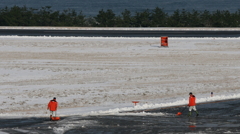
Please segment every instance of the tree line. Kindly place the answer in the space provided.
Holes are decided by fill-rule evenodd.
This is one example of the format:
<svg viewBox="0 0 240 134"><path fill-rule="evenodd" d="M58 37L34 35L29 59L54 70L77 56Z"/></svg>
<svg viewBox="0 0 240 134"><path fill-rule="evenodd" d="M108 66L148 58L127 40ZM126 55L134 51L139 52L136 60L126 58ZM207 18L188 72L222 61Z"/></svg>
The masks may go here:
<svg viewBox="0 0 240 134"><path fill-rule="evenodd" d="M176 10L171 14L165 13L164 10L158 7L152 10L147 9L141 12L135 12L133 13L126 9L119 15L116 15L111 9L105 10L100 10L96 16L92 17L87 17L81 12L78 13L74 10L69 9L62 11L53 11L50 6L43 7L40 9L28 8L25 6L21 7L17 6L14 6L10 8L6 7L0 10L0 26L66 26L89 27L240 27L240 8L237 12L231 13L226 10L221 11L219 10L212 12L206 11L198 11L194 10L190 11L186 11L185 9L180 10Z"/></svg>

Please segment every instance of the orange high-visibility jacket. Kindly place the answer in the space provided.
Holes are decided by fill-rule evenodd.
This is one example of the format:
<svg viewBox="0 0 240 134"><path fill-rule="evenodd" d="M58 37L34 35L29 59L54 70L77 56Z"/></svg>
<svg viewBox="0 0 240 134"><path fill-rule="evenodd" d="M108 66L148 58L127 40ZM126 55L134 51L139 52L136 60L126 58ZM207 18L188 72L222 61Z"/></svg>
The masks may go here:
<svg viewBox="0 0 240 134"><path fill-rule="evenodd" d="M189 100L189 102L188 106L195 106L196 105L195 101L196 99L194 95L190 95Z"/></svg>
<svg viewBox="0 0 240 134"><path fill-rule="evenodd" d="M55 100L51 100L48 104L48 109L51 111L56 111L58 106L58 102Z"/></svg>

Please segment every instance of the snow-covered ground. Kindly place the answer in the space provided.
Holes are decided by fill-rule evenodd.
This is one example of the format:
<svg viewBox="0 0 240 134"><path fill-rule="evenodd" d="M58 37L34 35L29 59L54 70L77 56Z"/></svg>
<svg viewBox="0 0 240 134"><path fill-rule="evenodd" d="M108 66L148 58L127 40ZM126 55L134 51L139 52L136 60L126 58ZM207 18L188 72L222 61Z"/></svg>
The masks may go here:
<svg viewBox="0 0 240 134"><path fill-rule="evenodd" d="M161 107L188 104L188 93L191 92L196 95L198 103L226 99L240 98L240 38L169 38L169 48L160 47L160 38L114 38L92 37L30 37L8 36L0 36L0 117L21 116L48 116L46 112L48 102L55 96L59 104L58 115L62 116L75 115L102 114L118 114L119 111ZM140 101L135 107L132 101ZM213 97L209 97L211 92L213 92Z"/></svg>

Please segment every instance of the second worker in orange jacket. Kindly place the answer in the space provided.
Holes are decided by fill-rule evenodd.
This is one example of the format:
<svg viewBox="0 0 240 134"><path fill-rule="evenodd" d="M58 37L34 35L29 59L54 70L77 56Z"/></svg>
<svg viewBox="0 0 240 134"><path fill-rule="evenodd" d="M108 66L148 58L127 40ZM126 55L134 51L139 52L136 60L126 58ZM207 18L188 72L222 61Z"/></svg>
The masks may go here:
<svg viewBox="0 0 240 134"><path fill-rule="evenodd" d="M199 115L196 108L196 98L192 93L191 91L189 94L189 105L188 103L189 109L189 116L191 116L191 112L193 109L196 113L196 117L197 116Z"/></svg>

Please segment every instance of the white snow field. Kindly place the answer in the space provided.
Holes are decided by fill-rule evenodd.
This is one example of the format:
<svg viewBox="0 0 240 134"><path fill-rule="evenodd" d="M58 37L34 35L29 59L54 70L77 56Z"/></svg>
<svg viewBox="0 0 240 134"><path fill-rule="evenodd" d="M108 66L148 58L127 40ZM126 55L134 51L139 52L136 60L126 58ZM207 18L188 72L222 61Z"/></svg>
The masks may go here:
<svg viewBox="0 0 240 134"><path fill-rule="evenodd" d="M197 103L219 100L240 98L240 38L173 38L169 37L169 47L160 47L160 38L132 38L80 37L38 37L0 36L0 116L8 118L14 116L48 116L46 112L48 102L55 96L59 104L58 115L62 116L77 115L102 114L120 114L119 111L162 107L178 105L187 105L189 92L193 92L197 98ZM135 107L132 101L140 101ZM213 91L213 98L209 95Z"/></svg>

